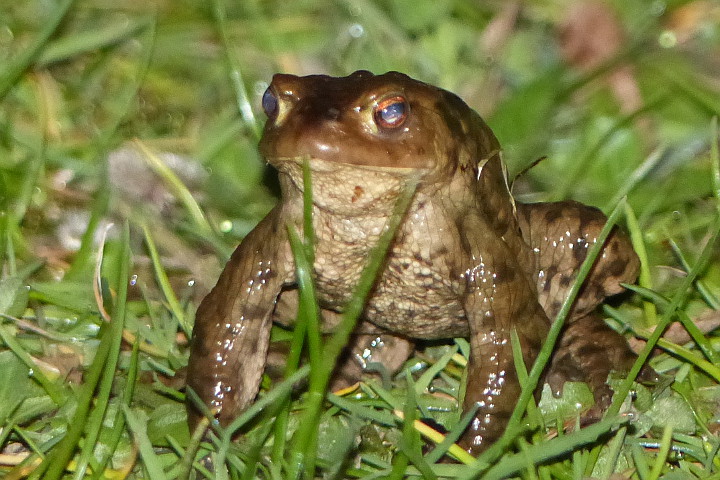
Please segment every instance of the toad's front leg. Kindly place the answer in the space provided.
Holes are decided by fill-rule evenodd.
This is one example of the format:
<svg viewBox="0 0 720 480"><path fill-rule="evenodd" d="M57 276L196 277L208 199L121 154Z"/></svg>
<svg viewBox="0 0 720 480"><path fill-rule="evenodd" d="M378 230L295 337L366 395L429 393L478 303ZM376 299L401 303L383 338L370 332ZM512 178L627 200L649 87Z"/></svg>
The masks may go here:
<svg viewBox="0 0 720 480"><path fill-rule="evenodd" d="M197 311L188 366L187 384L211 410L222 425L226 426L255 398L265 365L274 305L283 285L292 280L294 272L285 225L277 207L247 236L235 251L214 288L204 299ZM189 423L192 429L197 423L201 415L192 403L188 402Z"/></svg>
<svg viewBox="0 0 720 480"><path fill-rule="evenodd" d="M531 368L549 328L549 321L538 302L535 287L517 261L519 255L501 238L476 238L472 241L469 260L470 266L464 273L467 286L466 298L464 303L470 329L471 356L468 367L468 380L464 404L464 411L477 407L477 413L460 442L462 446L472 453L477 453L485 449L502 435L521 392L512 353L511 332L514 328L519 336L526 368ZM483 232L488 230L476 228L473 232Z"/></svg>

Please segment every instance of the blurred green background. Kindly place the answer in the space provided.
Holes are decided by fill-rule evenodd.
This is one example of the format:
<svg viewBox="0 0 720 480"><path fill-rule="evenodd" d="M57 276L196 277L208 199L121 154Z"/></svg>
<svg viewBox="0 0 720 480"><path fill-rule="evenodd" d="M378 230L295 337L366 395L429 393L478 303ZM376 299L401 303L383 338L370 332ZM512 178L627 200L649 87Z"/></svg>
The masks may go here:
<svg viewBox="0 0 720 480"><path fill-rule="evenodd" d="M710 193L709 169L702 157L708 146L710 118L720 111L719 5L708 1L675 2L469 1L427 2L389 1L315 1L171 2L75 2L49 39L30 60L2 104L2 173L8 194L16 196L35 148L43 143L45 179L62 168L67 189L80 189L92 195L100 182L107 154L137 136L157 151L183 154L210 174L199 178L204 204L218 222L229 219L236 234L241 236L270 204L260 183L266 170L254 149L263 119L257 103L273 72L347 74L360 68L378 72L397 70L455 92L485 117L500 139L512 174L543 156L547 157L519 183L517 192L530 200L572 198L606 208L619 192L626 193L643 217L678 209ZM27 1L3 6L0 30L0 60L11 67L54 19L56 3ZM28 207L40 206L52 192L36 181L39 191L26 201ZM627 179L645 165L630 189Z"/></svg>

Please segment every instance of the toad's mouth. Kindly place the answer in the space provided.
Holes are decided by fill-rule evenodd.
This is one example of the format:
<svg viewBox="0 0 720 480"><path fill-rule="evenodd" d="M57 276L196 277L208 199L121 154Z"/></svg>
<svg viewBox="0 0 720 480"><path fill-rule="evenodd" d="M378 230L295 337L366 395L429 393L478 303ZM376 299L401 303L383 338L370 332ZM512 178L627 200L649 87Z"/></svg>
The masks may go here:
<svg viewBox="0 0 720 480"><path fill-rule="evenodd" d="M367 171L372 171L394 173L405 176L409 176L415 172L421 175L425 172L429 172L430 168L405 167L399 166L375 165L368 163L358 163L351 161L344 161L340 158L330 160L306 155L291 156L271 157L266 158L267 162L274 166L279 170L285 168L287 164L293 164L301 166L307 161L311 171L319 173L326 172L333 172L339 169L346 169L348 168Z"/></svg>

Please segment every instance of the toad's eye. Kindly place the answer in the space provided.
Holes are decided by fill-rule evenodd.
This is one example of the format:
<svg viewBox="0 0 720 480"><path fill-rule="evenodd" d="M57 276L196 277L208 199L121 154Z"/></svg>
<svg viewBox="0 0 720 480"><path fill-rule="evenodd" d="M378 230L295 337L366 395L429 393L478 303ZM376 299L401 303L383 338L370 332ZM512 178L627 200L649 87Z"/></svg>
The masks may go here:
<svg viewBox="0 0 720 480"><path fill-rule="evenodd" d="M409 110L409 106L405 98L401 96L395 96L382 101L374 108L374 120L379 127L387 129L393 129L402 125L408 116Z"/></svg>
<svg viewBox="0 0 720 480"><path fill-rule="evenodd" d="M268 88L264 93L262 99L262 107L265 113L270 120L274 120L277 116L279 108L278 100L271 88Z"/></svg>

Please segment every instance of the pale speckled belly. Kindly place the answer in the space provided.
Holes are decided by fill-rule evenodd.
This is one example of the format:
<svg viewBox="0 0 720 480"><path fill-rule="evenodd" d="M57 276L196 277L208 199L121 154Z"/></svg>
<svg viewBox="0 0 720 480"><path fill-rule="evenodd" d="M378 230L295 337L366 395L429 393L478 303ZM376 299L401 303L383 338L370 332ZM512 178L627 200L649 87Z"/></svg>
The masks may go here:
<svg viewBox="0 0 720 480"><path fill-rule="evenodd" d="M363 317L375 325L409 337L424 339L438 339L469 335L469 329L462 305L458 301L458 295L453 290L458 287L451 285L447 279L449 275L444 275L415 260L401 262L396 258L389 261L369 299ZM350 298L349 292L354 290L354 285L346 284L355 275L347 275L348 271L360 267L346 264L344 273L334 268L320 271L316 281L321 304L330 308L342 308Z"/></svg>
<svg viewBox="0 0 720 480"><path fill-rule="evenodd" d="M386 259L386 265L367 303L364 318L378 326L409 337L425 339L438 339L470 335L467 320L460 300L464 296L458 293L466 287L458 275L453 275L448 252L461 250L459 245L447 245L438 232L447 226L444 221L431 227L426 223L427 212L432 206L424 202L422 207L415 206L396 238L403 240L393 246ZM315 281L321 306L339 311L347 304L368 261L368 257L387 222L386 218L365 218L360 222L319 212L314 218L316 233Z"/></svg>

